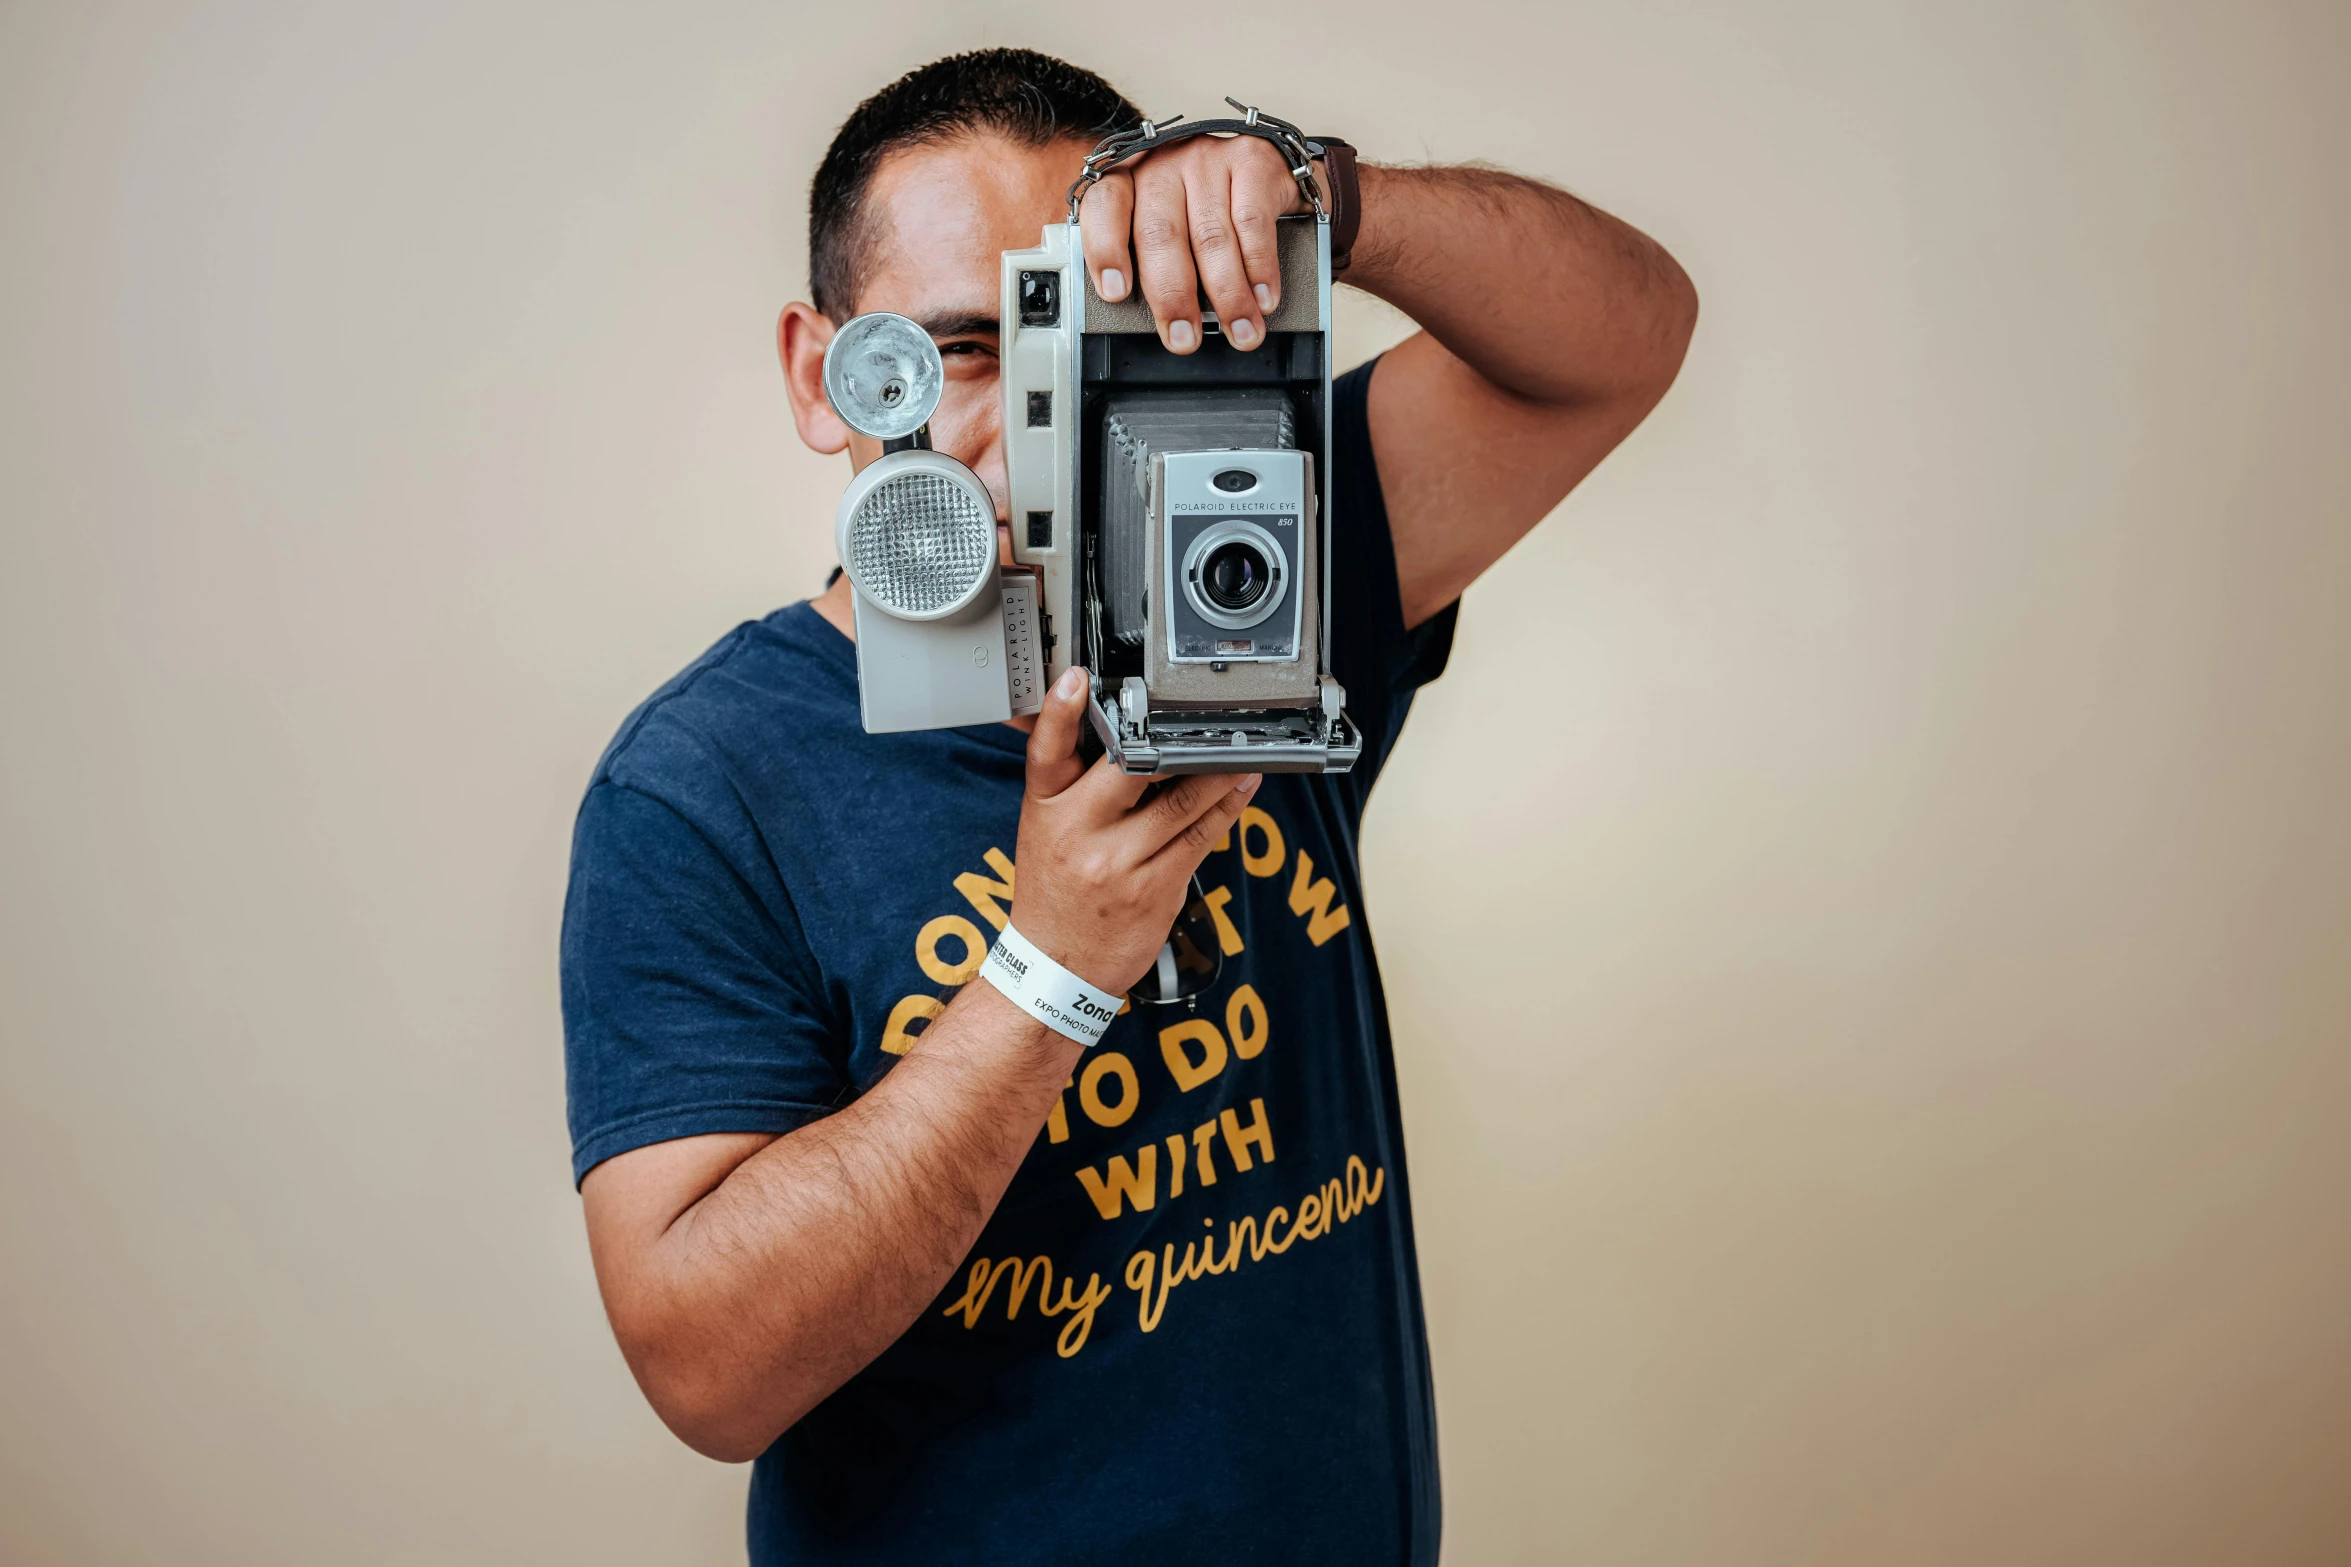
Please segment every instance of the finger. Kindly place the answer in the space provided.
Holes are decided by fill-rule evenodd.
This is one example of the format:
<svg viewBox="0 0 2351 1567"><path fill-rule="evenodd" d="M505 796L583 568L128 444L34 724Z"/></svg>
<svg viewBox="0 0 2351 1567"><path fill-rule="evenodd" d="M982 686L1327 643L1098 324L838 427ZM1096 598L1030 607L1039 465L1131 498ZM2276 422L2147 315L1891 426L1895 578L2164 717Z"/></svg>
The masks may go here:
<svg viewBox="0 0 2351 1567"><path fill-rule="evenodd" d="M1197 278L1192 262L1184 180L1179 168L1167 161L1155 160L1144 163L1134 177L1134 210L1132 226L1138 284L1151 309L1163 344L1177 354L1195 352L1201 342Z"/></svg>
<svg viewBox="0 0 2351 1567"><path fill-rule="evenodd" d="M1139 863L1150 859L1192 825L1239 782L1237 775L1203 774L1172 779L1156 797L1134 812L1126 829L1132 858Z"/></svg>
<svg viewBox="0 0 2351 1567"><path fill-rule="evenodd" d="M1049 800L1065 791L1086 770L1075 754L1086 703L1087 675L1084 669L1073 666L1058 680L1042 704L1027 747L1026 786L1030 797Z"/></svg>
<svg viewBox="0 0 2351 1567"><path fill-rule="evenodd" d="M1106 301L1121 301L1132 291L1135 275L1128 244L1135 199L1132 175L1115 171L1105 176L1088 191L1081 204L1081 234L1084 260L1098 294Z"/></svg>
<svg viewBox="0 0 2351 1567"><path fill-rule="evenodd" d="M1253 349L1263 341L1264 331L1236 236L1231 207L1231 175L1222 160L1193 162L1185 181L1188 224L1194 267L1225 334L1242 350Z"/></svg>
<svg viewBox="0 0 2351 1567"><path fill-rule="evenodd" d="M1205 810L1173 836L1147 863L1146 870L1180 870L1188 876L1238 820L1260 786L1263 775L1250 774L1237 779L1218 774L1219 780L1234 786L1212 799Z"/></svg>
<svg viewBox="0 0 2351 1567"><path fill-rule="evenodd" d="M1294 209L1300 201L1296 183L1273 150L1262 143L1252 143L1264 156L1250 156L1234 168L1231 181L1232 222L1252 294L1262 317L1279 307L1282 283L1278 251L1278 218Z"/></svg>
<svg viewBox="0 0 2351 1567"><path fill-rule="evenodd" d="M1088 821L1102 827L1114 826L1128 815L1155 780L1151 777L1128 774L1109 754L1099 757L1072 791L1072 799L1080 805Z"/></svg>

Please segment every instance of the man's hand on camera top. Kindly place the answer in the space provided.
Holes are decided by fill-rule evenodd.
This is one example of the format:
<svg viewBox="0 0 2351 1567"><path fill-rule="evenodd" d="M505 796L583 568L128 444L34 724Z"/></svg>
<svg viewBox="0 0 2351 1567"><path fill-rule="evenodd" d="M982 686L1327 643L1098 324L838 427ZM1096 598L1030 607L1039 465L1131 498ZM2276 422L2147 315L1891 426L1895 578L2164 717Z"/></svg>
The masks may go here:
<svg viewBox="0 0 2351 1567"><path fill-rule="evenodd" d="M1085 670L1072 668L1056 684L1043 706L1027 747L1027 780L1015 857L1019 877L1010 922L1045 954L1101 990L1123 994L1150 969L1185 901L1191 876L1209 851L1235 824L1260 783L1259 775L1195 775L1168 780L1148 801L1142 799L1152 780L1127 775L1104 757L1088 769L1075 755L1087 684Z"/></svg>
<svg viewBox="0 0 2351 1567"><path fill-rule="evenodd" d="M1297 184L1272 144L1255 136L1203 136L1148 154L1105 175L1083 198L1081 218L1086 266L1101 297L1116 302L1139 287L1166 347L1180 355L1195 352L1203 340L1199 298L1203 291L1234 346L1248 351L1264 341L1264 316L1280 303L1282 282L1276 249L1276 218L1306 209Z"/></svg>

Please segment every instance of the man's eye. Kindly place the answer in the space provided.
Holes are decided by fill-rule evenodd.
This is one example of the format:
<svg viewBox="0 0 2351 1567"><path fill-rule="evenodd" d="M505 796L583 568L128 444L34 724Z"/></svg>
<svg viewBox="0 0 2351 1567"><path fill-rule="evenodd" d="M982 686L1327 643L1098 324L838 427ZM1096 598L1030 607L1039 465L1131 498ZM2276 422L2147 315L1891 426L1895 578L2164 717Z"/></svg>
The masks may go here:
<svg viewBox="0 0 2351 1567"><path fill-rule="evenodd" d="M984 356L990 358L996 357L996 350L993 346L977 342L960 342L941 346L940 351L943 357L971 357Z"/></svg>

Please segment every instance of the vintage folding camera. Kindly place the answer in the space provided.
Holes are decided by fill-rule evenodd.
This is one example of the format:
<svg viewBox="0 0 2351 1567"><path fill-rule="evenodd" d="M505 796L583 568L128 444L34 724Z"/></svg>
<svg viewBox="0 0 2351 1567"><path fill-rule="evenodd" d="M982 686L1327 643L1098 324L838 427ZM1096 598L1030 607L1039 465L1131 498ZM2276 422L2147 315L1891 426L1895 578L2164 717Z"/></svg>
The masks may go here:
<svg viewBox="0 0 2351 1567"><path fill-rule="evenodd" d="M994 505L975 475L928 446L921 432L942 384L937 352L912 321L870 314L846 324L827 354L827 392L846 421L885 442L887 455L860 474L843 500L837 532L854 590L864 726L874 732L986 722L1036 710L1042 691L1073 663L1091 671L1090 731L1128 773L1346 772L1362 745L1330 668L1330 225L1317 213L1277 224L1283 290L1263 340L1247 351L1231 343L1207 310L1203 345L1189 356L1166 351L1142 299L1102 300L1084 268L1073 194L1071 221L1046 227L1038 248L1003 255L1000 362L1013 569L998 570Z"/></svg>

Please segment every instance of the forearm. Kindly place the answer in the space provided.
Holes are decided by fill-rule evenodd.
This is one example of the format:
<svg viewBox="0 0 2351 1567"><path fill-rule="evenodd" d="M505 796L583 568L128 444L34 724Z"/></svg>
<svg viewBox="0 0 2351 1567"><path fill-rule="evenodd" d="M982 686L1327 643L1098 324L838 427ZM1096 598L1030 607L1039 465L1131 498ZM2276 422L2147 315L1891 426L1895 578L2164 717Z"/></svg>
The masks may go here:
<svg viewBox="0 0 2351 1567"><path fill-rule="evenodd" d="M1674 379L1696 315L1696 290L1670 254L1639 231L1551 185L1477 167L1395 168L1362 165L1362 225L1343 281L1394 304L1485 381L1502 391L1537 404L1576 406L1637 398L1645 411Z"/></svg>
<svg viewBox="0 0 2351 1567"><path fill-rule="evenodd" d="M882 1081L851 1107L761 1147L672 1222L649 1249L626 1306L613 1313L634 1371L663 1418L691 1445L711 1456L738 1460L752 1456L898 1338L933 1300L972 1245L1042 1126L1079 1053L1078 1046L1038 1024L985 983L972 983Z"/></svg>
<svg viewBox="0 0 2351 1567"><path fill-rule="evenodd" d="M877 1356L921 1317L975 1243L1029 1151L1082 1051L986 983L971 983L854 1105L781 1138L721 1132L649 1143L598 1163L582 1183L591 1250L615 1335L650 1402L677 1435L712 1458L748 1460ZM1087 699L1086 671L1074 667L1053 684L1030 737L1017 854L1020 889L1011 914L1018 931L1084 983L1113 997L1133 986L1165 944L1201 858L1236 824L1259 779L1197 774L1152 787L1102 757L1090 769L1075 755Z"/></svg>

